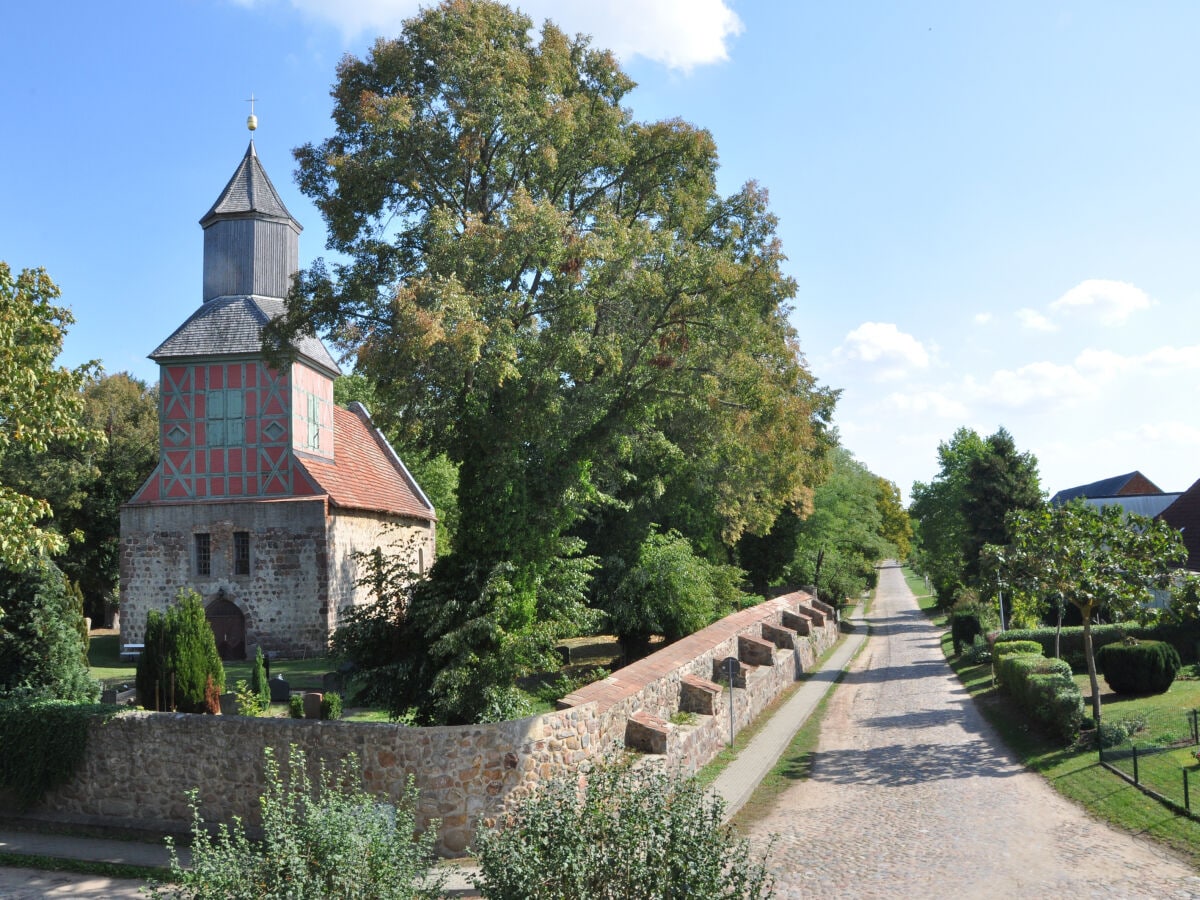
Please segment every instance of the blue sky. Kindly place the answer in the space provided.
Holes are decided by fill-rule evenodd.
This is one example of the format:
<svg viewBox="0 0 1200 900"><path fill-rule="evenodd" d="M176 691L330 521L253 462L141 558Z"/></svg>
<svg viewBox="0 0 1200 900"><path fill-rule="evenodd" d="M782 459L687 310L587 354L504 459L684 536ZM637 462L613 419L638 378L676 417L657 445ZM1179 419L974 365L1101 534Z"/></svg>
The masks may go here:
<svg viewBox="0 0 1200 900"><path fill-rule="evenodd" d="M712 130L720 150L723 191L753 179L768 188L798 292L792 317L810 365L820 381L843 391L835 418L845 447L904 491L937 473L936 445L964 425L987 435L1003 424L1039 460L1044 488L1054 490L1138 469L1166 490L1183 490L1200 476L1200 183L1199 4L1071 2L755 2L740 0L534 0L521 8L617 50L639 86L628 100L637 119L680 117ZM147 355L201 300L201 218L231 175L247 145L245 97L258 96L256 149L286 203L302 225L301 264L324 253L324 223L293 185L291 148L329 136L333 69L343 53L362 54L378 34L393 35L418 5L400 0L136 0L114 4L53 2L10 4L0 39L0 70L6 138L0 145L0 257L14 267L45 266L76 316L62 361L70 366L97 357L108 371L158 377Z"/></svg>

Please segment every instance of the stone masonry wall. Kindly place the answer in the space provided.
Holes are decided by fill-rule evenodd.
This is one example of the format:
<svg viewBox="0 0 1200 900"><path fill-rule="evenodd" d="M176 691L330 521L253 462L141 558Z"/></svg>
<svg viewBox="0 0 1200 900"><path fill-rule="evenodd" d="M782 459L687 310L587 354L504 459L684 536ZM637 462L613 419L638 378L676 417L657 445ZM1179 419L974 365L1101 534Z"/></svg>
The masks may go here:
<svg viewBox="0 0 1200 900"><path fill-rule="evenodd" d="M728 656L754 656L761 664L740 663L733 690L736 727L740 730L803 672L812 668L818 655L836 640L837 626L824 614L829 608L794 593L735 614L563 699L558 711L516 721L474 726L411 728L398 725L135 712L92 726L84 765L69 783L49 793L32 815L38 819L70 824L185 833L191 823L185 792L198 788L202 814L208 822L226 821L236 815L255 825L262 784L263 747L273 747L277 759L285 760L292 743L305 750L314 769L322 761L332 768L353 753L360 759L367 789L396 800L411 773L420 792L419 821L439 820L437 847L443 856L464 854L478 828L496 822L506 807L545 780L632 745L645 746L656 759L694 772L718 753L729 737L728 687L715 684L713 667ZM800 612L813 623L808 636L780 627L784 614ZM669 720L683 706L706 708L690 724L674 725ZM764 624L775 642L763 641Z"/></svg>
<svg viewBox="0 0 1200 900"><path fill-rule="evenodd" d="M247 648L260 643L264 649L290 655L325 651L327 643L328 571L325 504L323 499L219 503L160 504L123 507L121 514L121 615L123 643L141 643L149 609L164 609L174 601L181 586L196 588L207 606L222 592L245 616ZM250 533L251 575L233 575L233 533L239 531ZM211 534L211 575L196 575L193 557L193 534L203 532Z"/></svg>

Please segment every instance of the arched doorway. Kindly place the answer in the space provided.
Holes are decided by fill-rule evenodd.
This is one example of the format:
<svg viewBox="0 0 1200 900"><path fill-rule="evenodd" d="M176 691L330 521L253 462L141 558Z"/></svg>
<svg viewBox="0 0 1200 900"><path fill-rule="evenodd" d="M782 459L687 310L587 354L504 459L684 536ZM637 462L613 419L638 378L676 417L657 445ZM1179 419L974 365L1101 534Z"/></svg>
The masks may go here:
<svg viewBox="0 0 1200 900"><path fill-rule="evenodd" d="M245 618L241 610L220 591L216 600L206 608L206 618L213 631L221 660L245 660Z"/></svg>

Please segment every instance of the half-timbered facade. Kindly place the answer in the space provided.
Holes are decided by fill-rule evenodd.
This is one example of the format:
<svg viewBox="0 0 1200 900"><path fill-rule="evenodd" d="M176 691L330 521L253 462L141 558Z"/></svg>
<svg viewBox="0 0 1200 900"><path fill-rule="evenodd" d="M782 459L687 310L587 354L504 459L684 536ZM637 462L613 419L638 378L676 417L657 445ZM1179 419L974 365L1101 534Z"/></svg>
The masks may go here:
<svg viewBox="0 0 1200 900"><path fill-rule="evenodd" d="M123 641L140 643L149 610L166 608L182 587L191 586L202 595L223 656L238 659L254 644L283 655L323 651L344 608L369 601L359 582L358 554L378 548L407 555L412 571L422 572L434 553L434 509L360 403L343 410L333 403L333 380L340 371L318 338L301 338L286 369L270 366L262 350L262 326L283 312L286 294L298 265L299 224L291 217L260 165L252 142L235 174L201 224L205 231L203 300L199 308L150 355L160 366L160 461L155 471L122 511L121 614Z"/></svg>

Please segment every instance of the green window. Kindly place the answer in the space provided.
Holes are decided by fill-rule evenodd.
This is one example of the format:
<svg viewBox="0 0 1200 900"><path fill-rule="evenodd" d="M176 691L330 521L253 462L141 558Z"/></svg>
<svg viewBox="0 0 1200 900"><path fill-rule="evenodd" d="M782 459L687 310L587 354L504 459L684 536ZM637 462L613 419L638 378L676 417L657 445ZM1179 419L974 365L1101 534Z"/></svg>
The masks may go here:
<svg viewBox="0 0 1200 900"><path fill-rule="evenodd" d="M244 443L244 396L242 389L226 389L207 391L206 415L207 441L208 446L238 446Z"/></svg>

